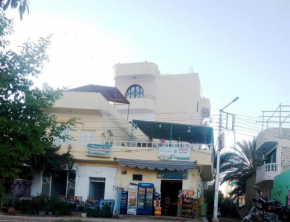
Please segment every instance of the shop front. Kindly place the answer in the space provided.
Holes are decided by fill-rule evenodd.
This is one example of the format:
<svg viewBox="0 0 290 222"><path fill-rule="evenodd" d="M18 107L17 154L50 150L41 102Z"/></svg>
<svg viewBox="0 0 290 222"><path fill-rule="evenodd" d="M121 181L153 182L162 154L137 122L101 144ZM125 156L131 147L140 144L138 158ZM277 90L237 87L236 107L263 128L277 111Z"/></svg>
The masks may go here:
<svg viewBox="0 0 290 222"><path fill-rule="evenodd" d="M186 216L195 214L193 212L194 206L194 199L196 199L196 207L195 211L197 216L197 203L196 192L198 184L196 180L198 172L198 169L195 163L184 161L185 162L177 161L157 161L141 160L119 159L119 170L121 173L118 180L119 182L118 186L122 186L123 189L128 191L128 199L127 212L128 214L166 216L185 216L183 212L187 212ZM181 209L184 207L191 207L191 212L187 209ZM183 201L187 201L185 206Z"/></svg>

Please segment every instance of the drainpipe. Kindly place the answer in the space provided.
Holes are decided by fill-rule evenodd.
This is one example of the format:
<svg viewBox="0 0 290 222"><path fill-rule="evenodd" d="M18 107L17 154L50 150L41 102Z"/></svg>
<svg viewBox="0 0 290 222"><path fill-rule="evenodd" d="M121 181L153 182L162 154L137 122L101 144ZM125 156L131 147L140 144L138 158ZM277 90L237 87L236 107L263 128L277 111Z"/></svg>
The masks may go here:
<svg viewBox="0 0 290 222"><path fill-rule="evenodd" d="M131 126L132 124L131 135L131 142L133 142L133 131L134 123L132 119Z"/></svg>
<svg viewBox="0 0 290 222"><path fill-rule="evenodd" d="M172 123L171 125L170 138L170 144L171 146L172 134Z"/></svg>

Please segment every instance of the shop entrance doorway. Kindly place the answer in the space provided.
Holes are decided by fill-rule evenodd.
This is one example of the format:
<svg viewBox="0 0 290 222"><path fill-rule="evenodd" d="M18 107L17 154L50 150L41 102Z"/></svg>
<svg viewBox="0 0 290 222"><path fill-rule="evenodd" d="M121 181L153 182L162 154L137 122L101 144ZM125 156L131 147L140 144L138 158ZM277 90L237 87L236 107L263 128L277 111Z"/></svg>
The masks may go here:
<svg viewBox="0 0 290 222"><path fill-rule="evenodd" d="M178 199L179 191L182 190L182 180L161 180L161 199L162 215L165 216L177 216L177 203Z"/></svg>
<svg viewBox="0 0 290 222"><path fill-rule="evenodd" d="M99 200L104 199L105 187L105 178L91 177L90 178L89 195L89 197L94 198L94 200Z"/></svg>

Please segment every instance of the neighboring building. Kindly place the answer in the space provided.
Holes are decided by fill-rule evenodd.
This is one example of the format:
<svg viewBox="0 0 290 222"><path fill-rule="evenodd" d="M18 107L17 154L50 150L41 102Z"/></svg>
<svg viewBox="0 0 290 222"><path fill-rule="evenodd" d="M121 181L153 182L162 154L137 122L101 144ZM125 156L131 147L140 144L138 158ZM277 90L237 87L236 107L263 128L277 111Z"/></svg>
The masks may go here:
<svg viewBox="0 0 290 222"><path fill-rule="evenodd" d="M155 85L155 80L153 81L149 78L147 87L141 82L132 82L130 86L138 84L143 90L137 87L140 97L144 91L144 98L129 99L128 95L135 96L137 92L132 89L126 91L127 99L123 96L121 88L92 85L80 87L66 91L62 99L58 100L51 109L46 111L57 116L59 121L65 121L72 117L78 117L74 131L64 133L69 134L74 138L70 141L63 141L56 138L56 143L61 145L60 152L66 152L69 145L73 146L71 152L75 159L72 173L63 172L61 176L48 175L44 172L34 178L31 190L32 195L43 193L47 196L57 193L61 195L82 197L83 201L90 197L97 199L116 199L116 188L121 186L124 190L128 190L129 184L148 183L153 183L155 191L168 196L172 195L172 201L177 200L179 190L189 189L194 191L195 197L203 197L204 191L207 187L205 182L213 180L213 128L199 126L204 117L208 117L210 112L209 101L206 109L205 99L201 99L197 89L198 95L192 97L194 89L188 89L189 94L175 102L171 97L167 103L173 103L164 110L159 105L165 106L167 97L161 94L167 90L159 91L163 87L149 92L155 96L152 104L160 111L155 113L155 109L149 107L145 95L151 84ZM180 82L172 86L175 92L181 91L185 92ZM108 141L104 137L109 129L113 134ZM193 104L200 104L199 108L195 107L192 112ZM186 83L189 87L189 80L195 80L190 76ZM120 84L121 76L118 80L116 86ZM127 107L127 113L121 107ZM188 74L194 76L198 79L197 74ZM149 117L155 121L148 122ZM176 106L183 106L178 110ZM161 116L161 112L168 112ZM162 101L156 98L163 97ZM128 122L128 117L133 122Z"/></svg>
<svg viewBox="0 0 290 222"><path fill-rule="evenodd" d="M271 198L274 200L278 201L284 206L289 206L290 204L290 197L289 193L290 189L290 179L289 181L290 176L290 172L289 170L277 175L274 179L273 188L271 191Z"/></svg>
<svg viewBox="0 0 290 222"><path fill-rule="evenodd" d="M267 125L267 129L258 134L256 141L257 151L258 154L263 156L264 164L256 170L255 180L255 184L260 188L264 195L269 200L275 197L270 193L273 188L273 184L274 178L284 172L288 171L290 168L290 128L282 128L289 116L290 112L286 108L290 106L286 105L279 105L276 110L269 114L269 111L265 112L270 116L265 116L268 120L263 122L263 125ZM278 124L280 127L272 128L268 128L269 124Z"/></svg>
<svg viewBox="0 0 290 222"><path fill-rule="evenodd" d="M115 64L115 85L125 96L130 102L129 120L135 119L142 120L179 123L194 125L201 125L204 119L210 116L210 101L206 98L201 98L201 89L199 77L197 73L180 74L172 75L161 75L157 65L150 62L142 62L138 63ZM115 107L127 118L128 109L126 105L120 105Z"/></svg>
<svg viewBox="0 0 290 222"><path fill-rule="evenodd" d="M273 187L273 181L276 176L290 169L290 129L269 128L259 134L257 138L257 153L263 155L264 159L264 165L258 168L256 172L256 185L262 188L263 193L268 199L272 198L271 194L271 190Z"/></svg>

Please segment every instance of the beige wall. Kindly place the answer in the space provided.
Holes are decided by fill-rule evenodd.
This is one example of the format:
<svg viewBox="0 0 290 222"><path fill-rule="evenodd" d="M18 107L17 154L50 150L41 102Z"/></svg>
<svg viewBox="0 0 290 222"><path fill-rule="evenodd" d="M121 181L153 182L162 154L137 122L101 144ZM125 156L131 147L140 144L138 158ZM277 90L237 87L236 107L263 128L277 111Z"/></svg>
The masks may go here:
<svg viewBox="0 0 290 222"><path fill-rule="evenodd" d="M114 162L116 158L132 159L147 160L154 160L158 161L158 149L136 148L119 148L113 147L112 150L112 154L110 158L96 157L86 156L86 146L82 145L83 146L74 146L71 150L72 155L78 160L92 162L98 162L103 161L110 162ZM211 152L209 151L201 151L203 152L196 151L192 151L190 155L190 162L198 161L197 162L197 164L200 165L211 166ZM67 150L67 145L62 145L61 150L61 152L66 152ZM205 170L207 169L202 169Z"/></svg>
<svg viewBox="0 0 290 222"><path fill-rule="evenodd" d="M159 70L157 65L151 62L137 62L137 63L117 64L115 64L115 79L123 79L125 75L126 76L132 77L141 76L144 78L149 78L153 76L159 76L160 74Z"/></svg>
<svg viewBox="0 0 290 222"><path fill-rule="evenodd" d="M158 79L157 88L157 92L156 99L157 97L156 112L156 119L166 122L171 122L189 124L200 124L201 118L197 110L197 103L200 99L200 84L198 74L192 73L193 74L188 74L172 75L162 76Z"/></svg>
<svg viewBox="0 0 290 222"><path fill-rule="evenodd" d="M161 192L161 181L166 179L157 178L157 170L150 170L146 169L132 168L125 166L118 166L117 162L113 164L111 163L93 163L77 162L78 166L86 166L104 168L102 167L111 168L117 168L117 172L115 180L115 186L118 187L118 186L122 187L126 190L127 190L130 183L134 183L137 184L141 182L146 183L153 183L157 192ZM182 189L187 189L194 190L196 196L198 192L198 184L202 184L201 185L199 189L202 193L203 185L202 187L203 182L201 178L199 176L199 169L195 169L193 170L188 171L188 179L182 180ZM133 174L140 174L143 176L142 181L134 181L133 178ZM122 174L122 171L126 171L126 174Z"/></svg>
<svg viewBox="0 0 290 222"><path fill-rule="evenodd" d="M149 120L186 124L199 125L205 117L209 117L210 113L210 101L205 98L201 98L200 93L200 82L198 74L194 73L173 75L160 75L149 73L147 67L149 63L146 62L142 63L136 63L120 64L116 65L115 80L115 85L124 95L130 86L136 84L140 85L144 90L145 95L151 95L155 97L155 100L151 99L146 100L139 98L130 99L130 119ZM122 105L117 106L122 115L126 115L126 107Z"/></svg>
<svg viewBox="0 0 290 222"><path fill-rule="evenodd" d="M79 186L76 190L84 197L87 195L87 190L85 193L80 186L88 186L89 177L97 175L94 168L106 170L111 173L108 179L110 187L114 185L126 188L130 182L135 182L131 180L133 174L143 174L143 182L154 183L157 191L160 191L161 179L157 179L157 170L152 171L147 169L141 170L137 168L132 169L128 167L120 167L118 164L118 158L148 160L154 160L158 161L158 149L122 147L112 146L112 155L108 158L87 156L86 153L87 148L85 144L81 144L82 131L96 131L96 140L103 140L101 134L109 129L113 132L115 141L130 141L131 131L131 125L127 121L101 94L97 93L69 92L64 93L64 97L55 103L54 107L47 111L57 116L59 122L66 121L73 117L77 117L76 125L71 133L73 140L61 145L60 153L66 152L69 144L72 146L71 153L76 161L76 165L79 171L78 173L84 177L77 179ZM196 195L198 190L202 192L203 186L202 178L206 178L205 180L212 178L212 151L191 151L190 158L190 162L196 162L198 166L193 170L188 172L188 179L183 181L183 189L190 189L194 190ZM134 136L137 136L137 140L148 141L148 139L140 130L134 131ZM121 175L122 169L127 169L127 175ZM194 105L189 104L186 109L194 108ZM186 112L185 107L179 107L187 114L192 111ZM170 78L166 78L169 82L174 81ZM105 177L104 172L100 177ZM174 112L179 110L172 108ZM152 87L149 83L147 87ZM107 194L109 197L112 192ZM164 107L158 109L164 110ZM168 110L172 109L168 106ZM207 177L202 175L208 175Z"/></svg>
<svg viewBox="0 0 290 222"><path fill-rule="evenodd" d="M134 183L137 184L141 182L146 183L153 183L155 187L156 192L161 192L161 181L166 179L157 178L157 170L150 170L146 169L132 168L125 166L124 167L120 166L119 165L117 175L116 186L124 187L125 190L127 190L130 183ZM198 169L193 169L195 170L188 171L188 179L182 180L182 189L187 189L194 190L194 191L197 196L197 186L198 186L197 182L200 178L198 176ZM143 175L143 177L142 181L134 181L133 178L133 174L139 174ZM122 174L122 170L128 171L125 173L127 174Z"/></svg>

